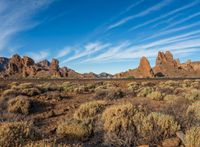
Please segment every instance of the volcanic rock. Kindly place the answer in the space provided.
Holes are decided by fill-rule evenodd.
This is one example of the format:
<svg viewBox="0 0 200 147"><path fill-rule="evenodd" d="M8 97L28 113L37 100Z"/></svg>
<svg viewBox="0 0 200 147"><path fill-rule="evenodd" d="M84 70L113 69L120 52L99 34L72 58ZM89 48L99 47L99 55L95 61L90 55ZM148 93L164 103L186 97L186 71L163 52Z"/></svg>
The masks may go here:
<svg viewBox="0 0 200 147"><path fill-rule="evenodd" d="M146 57L142 57L140 61L140 64L138 68L139 72L142 72L140 73L144 76L142 77L154 77L154 74L149 62L147 58Z"/></svg>

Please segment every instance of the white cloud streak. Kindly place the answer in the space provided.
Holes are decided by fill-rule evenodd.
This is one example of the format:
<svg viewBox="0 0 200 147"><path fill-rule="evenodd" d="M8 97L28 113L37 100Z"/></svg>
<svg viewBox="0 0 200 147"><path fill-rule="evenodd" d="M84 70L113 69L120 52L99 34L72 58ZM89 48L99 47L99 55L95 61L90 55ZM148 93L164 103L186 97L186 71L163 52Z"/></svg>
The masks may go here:
<svg viewBox="0 0 200 147"><path fill-rule="evenodd" d="M172 0L167 0L163 1L159 3L158 4L151 7L146 10L141 12L137 14L126 17L115 23L110 25L108 28L108 30L118 27L130 21L130 20L134 20L133 19L147 15L151 13L159 10L166 6L172 2Z"/></svg>
<svg viewBox="0 0 200 147"><path fill-rule="evenodd" d="M32 16L40 10L46 8L44 7L48 7L53 1L54 0L27 0L13 1L1 0L0 5L0 35L1 33L0 42L0 50L2 50L7 46L9 42L16 33L22 31L22 30L26 30L34 27L40 23L32 20Z"/></svg>

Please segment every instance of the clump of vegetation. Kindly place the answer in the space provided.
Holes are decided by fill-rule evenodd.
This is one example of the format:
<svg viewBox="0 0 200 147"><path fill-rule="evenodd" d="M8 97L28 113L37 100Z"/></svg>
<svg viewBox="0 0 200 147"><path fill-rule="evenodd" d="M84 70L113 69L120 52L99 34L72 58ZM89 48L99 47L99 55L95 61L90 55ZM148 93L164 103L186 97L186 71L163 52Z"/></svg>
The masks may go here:
<svg viewBox="0 0 200 147"><path fill-rule="evenodd" d="M113 100L122 98L124 95L124 93L121 89L117 88L112 88L104 89L98 88L98 90L96 90L94 98L95 97L97 99L106 99Z"/></svg>
<svg viewBox="0 0 200 147"><path fill-rule="evenodd" d="M4 91L3 92L3 96L16 96L20 93L16 90L14 89L8 89Z"/></svg>
<svg viewBox="0 0 200 147"><path fill-rule="evenodd" d="M34 87L32 88L22 89L20 92L22 95L33 96L41 94L41 92L38 88Z"/></svg>
<svg viewBox="0 0 200 147"><path fill-rule="evenodd" d="M0 146L5 147L23 146L27 140L32 139L34 139L35 135L35 133L33 125L27 122L2 122L4 123L0 123Z"/></svg>
<svg viewBox="0 0 200 147"><path fill-rule="evenodd" d="M184 94L184 97L189 100L192 101L200 100L200 90L195 89L191 89L189 92Z"/></svg>
<svg viewBox="0 0 200 147"><path fill-rule="evenodd" d="M129 90L132 91L138 90L140 86L141 85L137 82L130 82L132 83L128 83L128 85L127 85Z"/></svg>
<svg viewBox="0 0 200 147"><path fill-rule="evenodd" d="M187 115L194 115L197 120L200 120L200 101L197 101L195 102L191 105L188 107L187 111Z"/></svg>
<svg viewBox="0 0 200 147"><path fill-rule="evenodd" d="M185 140L185 146L188 147L199 147L200 145L200 127L198 126L194 127L193 127L186 131Z"/></svg>
<svg viewBox="0 0 200 147"><path fill-rule="evenodd" d="M106 104L106 102L104 101L92 101L90 102L85 103L81 105L80 106L80 107L75 111L74 116L75 119L83 121L88 120L92 120L101 112L102 112L103 109Z"/></svg>
<svg viewBox="0 0 200 147"><path fill-rule="evenodd" d="M140 97L145 97L149 94L153 92L153 88L149 87L142 87L144 88L140 88L138 91L137 96Z"/></svg>
<svg viewBox="0 0 200 147"><path fill-rule="evenodd" d="M17 86L20 84L18 82L13 82L8 85L12 88L18 87Z"/></svg>
<svg viewBox="0 0 200 147"><path fill-rule="evenodd" d="M84 122L72 119L71 120L67 120L59 124L57 129L56 132L58 136L63 137L67 137L73 139L80 140L84 140L88 139L91 135L92 133L92 129L91 125L85 124Z"/></svg>
<svg viewBox="0 0 200 147"><path fill-rule="evenodd" d="M153 139L152 137L153 140L157 138L161 138L164 139L168 138L172 136L180 129L180 124L179 126L177 122L176 122L172 116L160 113L154 112L153 112L148 115L148 120L152 126L153 130L150 132L154 135L152 135Z"/></svg>
<svg viewBox="0 0 200 147"><path fill-rule="evenodd" d="M177 99L179 98L175 95L167 95L163 98L165 102L166 101L168 103L172 103Z"/></svg>
<svg viewBox="0 0 200 147"><path fill-rule="evenodd" d="M70 82L66 82L62 83L62 84L61 88L62 87L64 91L69 92L73 92L74 88L74 84L73 84Z"/></svg>
<svg viewBox="0 0 200 147"><path fill-rule="evenodd" d="M105 141L108 145L109 144L117 146L121 146L123 145L125 146L136 145L138 137L141 136L145 136L146 132L148 132L152 129L151 126L146 120L145 114L134 107L132 104L128 103L128 104L119 105L115 105L108 108L104 111L102 115L102 119L104 123L104 129L106 132L105 137Z"/></svg>
<svg viewBox="0 0 200 147"><path fill-rule="evenodd" d="M155 91L151 92L151 93L147 95L147 97L152 99L153 100L159 100L157 101L163 100L163 94L161 92L157 91Z"/></svg>
<svg viewBox="0 0 200 147"><path fill-rule="evenodd" d="M17 89L24 89L36 87L35 86L33 83L23 83L19 85L18 84Z"/></svg>
<svg viewBox="0 0 200 147"><path fill-rule="evenodd" d="M19 113L24 114L26 115L30 113L32 103L31 100L28 99L28 98L21 96L19 96L13 99L10 99L8 102L8 112L15 113Z"/></svg>

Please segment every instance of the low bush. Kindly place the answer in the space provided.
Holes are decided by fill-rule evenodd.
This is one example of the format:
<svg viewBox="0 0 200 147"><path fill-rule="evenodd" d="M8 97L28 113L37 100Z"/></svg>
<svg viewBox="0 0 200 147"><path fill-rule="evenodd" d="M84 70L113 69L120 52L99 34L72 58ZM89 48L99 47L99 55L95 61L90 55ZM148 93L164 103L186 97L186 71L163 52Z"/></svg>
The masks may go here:
<svg viewBox="0 0 200 147"><path fill-rule="evenodd" d="M200 147L200 127L198 126L194 127L193 127L187 130L185 136L185 146L188 147Z"/></svg>
<svg viewBox="0 0 200 147"><path fill-rule="evenodd" d="M140 88L138 91L137 96L140 97L145 97L149 94L153 92L153 88L149 87L142 87L144 88Z"/></svg>
<svg viewBox="0 0 200 147"><path fill-rule="evenodd" d="M3 96L16 96L20 93L16 90L14 89L8 89L4 91L3 92Z"/></svg>
<svg viewBox="0 0 200 147"><path fill-rule="evenodd" d="M152 135L151 134L152 140L156 141L158 140L155 140L160 138L161 140L166 139L174 135L175 135L176 132L180 129L180 125L178 125L178 124L171 115L164 114L155 112L153 112L148 115L148 120L152 126L153 130L151 131Z"/></svg>
<svg viewBox="0 0 200 147"><path fill-rule="evenodd" d="M34 87L33 88L21 89L20 93L23 95L29 96L33 96L41 94L41 92L38 88Z"/></svg>
<svg viewBox="0 0 200 147"><path fill-rule="evenodd" d="M125 94L124 93L121 89L117 88L110 88L106 89L98 88L98 90L96 90L94 97L94 98L99 99L107 99L112 100L119 99L123 97L124 97Z"/></svg>
<svg viewBox="0 0 200 147"><path fill-rule="evenodd" d="M159 100L157 101L163 100L163 94L161 92L157 91L154 91L152 92L145 97L147 97L152 99L153 100Z"/></svg>
<svg viewBox="0 0 200 147"><path fill-rule="evenodd" d="M4 123L0 123L0 146L3 147L10 147L19 146L23 146L27 140L32 139L34 139L35 135L35 133L33 125L27 122L2 122Z"/></svg>
<svg viewBox="0 0 200 147"><path fill-rule="evenodd" d="M108 108L103 112L102 116L102 120L104 123L105 136L104 136L106 144L110 145L119 146L133 146L137 144L139 140L138 141L139 137L144 136L152 129L150 124L148 123L144 113L139 111L139 110L132 105L133 104L127 103L129 104L115 105L114 105Z"/></svg>
<svg viewBox="0 0 200 147"><path fill-rule="evenodd" d="M74 116L75 119L83 121L86 120L92 120L97 117L97 115L101 112L102 112L103 109L106 104L106 102L104 101L90 101L92 102L88 102L80 105L80 107L75 111Z"/></svg>
<svg viewBox="0 0 200 147"><path fill-rule="evenodd" d="M72 119L71 120L67 120L59 124L56 131L57 135L63 138L63 137L67 137L71 139L80 140L85 140L89 138L92 133L92 127L89 125L87 125L81 121L76 120Z"/></svg>
<svg viewBox="0 0 200 147"><path fill-rule="evenodd" d="M195 89L191 89L190 91L184 94L184 97L189 100L192 101L200 100L200 90Z"/></svg>
<svg viewBox="0 0 200 147"><path fill-rule="evenodd" d="M26 114L26 115L30 113L32 103L33 102L26 97L20 96L17 97L13 99L10 99L8 102L8 112L15 113L17 113Z"/></svg>
<svg viewBox="0 0 200 147"><path fill-rule="evenodd" d="M165 102L166 101L167 103L171 103L175 102L176 99L178 99L178 96L174 95L167 95L163 98Z"/></svg>
<svg viewBox="0 0 200 147"><path fill-rule="evenodd" d="M194 117L198 120L200 120L200 101L197 101L195 102L191 105L188 107L187 112L188 117L190 115L194 115Z"/></svg>

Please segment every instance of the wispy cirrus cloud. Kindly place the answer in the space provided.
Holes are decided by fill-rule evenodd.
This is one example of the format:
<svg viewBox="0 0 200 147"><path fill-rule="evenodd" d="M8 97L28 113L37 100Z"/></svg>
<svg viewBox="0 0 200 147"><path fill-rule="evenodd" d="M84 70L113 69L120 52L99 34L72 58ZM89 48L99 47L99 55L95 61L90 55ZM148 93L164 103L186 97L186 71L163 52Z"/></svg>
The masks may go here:
<svg viewBox="0 0 200 147"><path fill-rule="evenodd" d="M136 26L134 26L128 30L131 31L132 31L139 28L143 27L147 25L149 25L155 22L157 22L161 20L171 16L175 14L176 15L178 15L176 14L184 11L188 9L193 7L194 6L195 6L200 3L200 1L198 0L197 0L193 2L183 6L179 8L173 10L167 13L153 19L147 21L143 23Z"/></svg>
<svg viewBox="0 0 200 147"><path fill-rule="evenodd" d="M0 50L3 50L7 45L8 47L9 42L17 32L18 32L32 28L41 23L32 19L33 15L37 13L39 11L49 6L53 1L54 0L27 0L13 1L1 0L0 5L0 35L1 33L0 40Z"/></svg>
<svg viewBox="0 0 200 147"><path fill-rule="evenodd" d="M70 47L66 47L63 49L58 51L58 53L56 57L57 58L61 58L67 55L71 52L71 48Z"/></svg>
<svg viewBox="0 0 200 147"><path fill-rule="evenodd" d="M67 59L62 62L63 65L65 63L68 62L81 58L85 56L88 56L101 50L108 47L109 46L111 45L108 43L103 44L100 42L91 42L93 43L88 43L84 46L80 47L72 47L77 49L76 50L76 51L74 55Z"/></svg>
<svg viewBox="0 0 200 147"><path fill-rule="evenodd" d="M167 0L163 1L159 3L158 4L151 7L147 9L146 10L134 15L128 16L115 23L110 25L108 28L108 30L118 27L130 21L130 20L134 20L133 19L147 15L151 13L159 10L166 6L172 2L172 0Z"/></svg>
<svg viewBox="0 0 200 147"><path fill-rule="evenodd" d="M38 62L45 59L49 56L49 52L47 51L42 51L38 52L30 52L25 54L29 56L32 58L37 62Z"/></svg>

